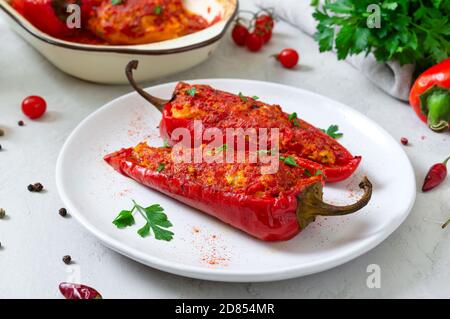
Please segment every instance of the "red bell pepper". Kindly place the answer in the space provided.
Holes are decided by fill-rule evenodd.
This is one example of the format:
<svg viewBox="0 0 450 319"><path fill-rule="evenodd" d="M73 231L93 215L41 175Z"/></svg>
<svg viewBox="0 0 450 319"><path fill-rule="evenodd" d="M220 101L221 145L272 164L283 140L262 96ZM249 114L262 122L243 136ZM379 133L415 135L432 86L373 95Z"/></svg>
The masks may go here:
<svg viewBox="0 0 450 319"><path fill-rule="evenodd" d="M137 68L138 61L131 61L126 68L126 73L130 83L138 93L155 106L162 112L162 119L160 125L160 134L172 145L180 141L172 137L173 131L178 128L186 128L190 131L191 143L195 144L194 120L201 120L204 128L219 128L225 137L226 128L252 128L256 129L263 128L278 128L280 133L280 142L279 148L280 152L287 152L294 153L305 159L322 165L327 182L336 182L348 178L357 168L361 160L361 156L354 156L334 139L312 125L301 119L291 116L283 111L279 105L270 105L242 95L236 95L214 89L206 85L190 85L181 81L177 86L170 101L157 98L142 90L133 79L132 70ZM208 140L202 140L201 143L208 143Z"/></svg>
<svg viewBox="0 0 450 319"><path fill-rule="evenodd" d="M311 176L303 166L305 160L293 154L284 154L297 162L296 166L288 165L281 160L278 171L274 174L262 174L258 163L190 163L173 161L172 149L148 147L144 142L133 148L124 149L106 156L104 160L121 173L145 185L217 218L257 238L267 241L276 241L287 240L293 237L319 216L335 216L349 214L359 210L369 202L372 192L372 185L365 177L359 186L365 191L363 195L356 203L346 206L335 206L322 202L323 175Z"/></svg>
<svg viewBox="0 0 450 319"><path fill-rule="evenodd" d="M440 63L433 66L428 69L417 78L411 89L409 100L412 107L421 120L428 124L431 129L436 132L441 132L449 130L450 114L450 58Z"/></svg>

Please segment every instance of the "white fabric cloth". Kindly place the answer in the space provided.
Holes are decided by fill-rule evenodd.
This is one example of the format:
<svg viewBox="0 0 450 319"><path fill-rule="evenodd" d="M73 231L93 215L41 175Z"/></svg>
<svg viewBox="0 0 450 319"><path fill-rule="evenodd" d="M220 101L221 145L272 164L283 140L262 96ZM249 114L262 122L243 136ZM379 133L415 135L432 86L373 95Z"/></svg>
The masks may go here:
<svg viewBox="0 0 450 319"><path fill-rule="evenodd" d="M400 66L396 61L384 63L377 62L375 58L371 53L366 57L364 53L356 56L349 56L346 60L359 70L371 81L377 86L392 96L405 101L408 101L409 91L411 86L414 69L414 65L408 65ZM295 26L304 32L312 36L316 31L316 21L313 17L314 8L310 4L312 0L255 0L256 5L266 8L274 8L275 12L277 16Z"/></svg>

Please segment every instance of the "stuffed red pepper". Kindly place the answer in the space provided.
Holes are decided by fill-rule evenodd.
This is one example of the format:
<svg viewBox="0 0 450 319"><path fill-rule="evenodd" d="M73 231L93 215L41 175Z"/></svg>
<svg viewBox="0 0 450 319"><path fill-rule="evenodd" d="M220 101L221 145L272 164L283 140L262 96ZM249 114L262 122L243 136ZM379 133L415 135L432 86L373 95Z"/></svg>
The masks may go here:
<svg viewBox="0 0 450 319"><path fill-rule="evenodd" d="M334 139L307 122L283 111L279 105L269 105L251 97L233 94L214 89L207 85L191 85L181 82L177 85L170 101L157 98L142 90L133 79L132 70L137 68L138 61L132 61L127 65L126 73L131 84L137 92L155 106L162 111L162 119L160 125L160 134L172 145L180 141L171 134L178 128L186 128L191 132L190 136L194 139L194 120L202 121L203 129L217 128L225 133L226 128L256 129L263 128L279 128L279 151L294 153L300 157L323 166L323 170L327 182L336 182L348 178L357 168L361 160L361 156L354 156ZM209 142L202 139L202 143Z"/></svg>
<svg viewBox="0 0 450 319"><path fill-rule="evenodd" d="M147 186L217 218L261 240L270 241L288 240L297 234L318 216L333 216L349 214L359 210L369 202L372 192L372 185L366 177L359 185L365 191L360 200L349 206L333 206L322 201L323 174L313 174L303 166L308 161L295 154L281 154L278 170L273 174L262 174L260 161L254 163L247 160L240 163L209 163L205 161L198 163L180 162L174 160L174 149L165 147L157 148L142 143L133 148L124 149L106 156L104 160L121 173ZM322 168L316 164L317 172Z"/></svg>

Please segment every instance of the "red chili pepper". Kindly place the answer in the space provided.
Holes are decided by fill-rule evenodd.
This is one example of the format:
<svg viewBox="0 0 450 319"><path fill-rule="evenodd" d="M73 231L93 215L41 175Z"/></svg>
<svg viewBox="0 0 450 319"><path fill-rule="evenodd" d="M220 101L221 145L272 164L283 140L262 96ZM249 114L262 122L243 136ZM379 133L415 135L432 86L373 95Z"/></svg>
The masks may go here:
<svg viewBox="0 0 450 319"><path fill-rule="evenodd" d="M425 178L424 183L422 187L422 192L426 192L434 188L440 184L444 181L447 175L447 169L446 165L450 158L449 156L444 162L435 164L430 168Z"/></svg>
<svg viewBox="0 0 450 319"><path fill-rule="evenodd" d="M410 96L409 100L411 105L418 116L435 132L441 132L449 129L450 115L450 59L447 60L435 65L428 69L417 78L410 92Z"/></svg>
<svg viewBox="0 0 450 319"><path fill-rule="evenodd" d="M63 296L67 299L102 299L102 297L99 292L92 288L88 286L79 284L63 282L59 285L59 289Z"/></svg>
<svg viewBox="0 0 450 319"><path fill-rule="evenodd" d="M311 176L303 166L304 160L292 154L288 155L292 161L289 165L281 161L277 173L263 175L256 163L236 163L232 164L214 163L186 163L173 160L172 148L154 148L142 143L134 148L123 149L117 152L105 156L104 160L122 174L171 197L217 218L257 238L267 241L276 241L287 240L293 237L319 216L334 216L350 214L361 209L369 202L372 192L372 185L366 177L359 185L364 191L362 198L352 205L344 206L333 206L322 201L323 175ZM163 170L157 168L164 164Z"/></svg>
<svg viewBox="0 0 450 319"><path fill-rule="evenodd" d="M279 105L271 105L258 101L256 97L250 97L223 92L206 85L191 85L180 82L177 86L170 101L157 98L142 90L133 79L132 70L137 68L138 61L131 61L127 66L126 73L130 83L137 92L162 112L160 127L161 136L166 139L172 145L179 141L172 136L175 129L184 128L189 129L192 145L194 145L196 134L194 134L194 120L200 120L203 125L203 130L210 128L218 128L226 136L226 128L252 128L256 129L263 128L278 128L280 135L280 152L294 153L311 162L311 169L318 163L323 166L323 170L327 182L336 182L348 178L357 168L361 160L361 156L354 156L334 139L312 125L301 119L290 116L282 111ZM203 139L202 143L208 143L208 139Z"/></svg>

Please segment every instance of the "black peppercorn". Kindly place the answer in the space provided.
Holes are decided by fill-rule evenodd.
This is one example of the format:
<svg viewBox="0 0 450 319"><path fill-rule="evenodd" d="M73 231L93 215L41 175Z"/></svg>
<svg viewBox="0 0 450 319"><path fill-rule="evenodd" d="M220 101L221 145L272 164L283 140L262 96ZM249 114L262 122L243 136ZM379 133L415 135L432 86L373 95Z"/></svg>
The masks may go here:
<svg viewBox="0 0 450 319"><path fill-rule="evenodd" d="M28 191L33 192L35 191L35 189L34 185L30 184L27 186Z"/></svg>
<svg viewBox="0 0 450 319"><path fill-rule="evenodd" d="M19 121L18 122L19 127L20 126L24 126L24 122L21 120Z"/></svg>
<svg viewBox="0 0 450 319"><path fill-rule="evenodd" d="M40 183L36 183L32 186L34 186L34 191L37 192L41 192L43 189L44 188L42 184Z"/></svg>
<svg viewBox="0 0 450 319"><path fill-rule="evenodd" d="M62 259L64 263L68 265L69 264L71 263L71 256L69 255L64 255Z"/></svg>
<svg viewBox="0 0 450 319"><path fill-rule="evenodd" d="M65 217L67 215L67 211L66 208L60 208L59 211L59 215L63 217Z"/></svg>

